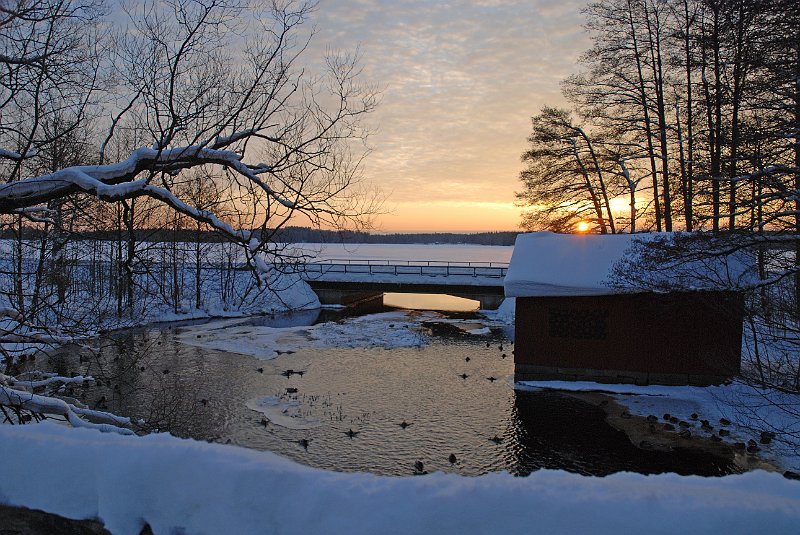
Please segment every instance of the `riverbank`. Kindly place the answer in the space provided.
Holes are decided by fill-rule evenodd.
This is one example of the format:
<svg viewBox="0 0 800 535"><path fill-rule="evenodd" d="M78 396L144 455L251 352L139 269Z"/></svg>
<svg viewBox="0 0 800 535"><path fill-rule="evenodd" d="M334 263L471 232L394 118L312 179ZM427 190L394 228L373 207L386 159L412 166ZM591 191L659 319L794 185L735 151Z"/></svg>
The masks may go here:
<svg viewBox="0 0 800 535"><path fill-rule="evenodd" d="M786 408L798 402L797 397L785 394L784 404L775 402L777 393L740 381L713 387L606 384L587 382L541 381L516 383L516 388L523 390L554 390L604 408L607 422L615 428L625 432L633 445L645 450L668 451L680 448L697 449L730 458L743 470L761 469L800 474L800 453L792 439L794 429L798 424Z"/></svg>

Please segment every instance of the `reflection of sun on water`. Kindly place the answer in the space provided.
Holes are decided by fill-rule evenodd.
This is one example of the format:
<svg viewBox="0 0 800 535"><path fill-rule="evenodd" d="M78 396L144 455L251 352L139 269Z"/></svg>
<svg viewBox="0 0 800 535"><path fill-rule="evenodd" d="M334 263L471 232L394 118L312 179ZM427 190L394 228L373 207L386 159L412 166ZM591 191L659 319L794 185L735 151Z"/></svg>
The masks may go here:
<svg viewBox="0 0 800 535"><path fill-rule="evenodd" d="M388 306L393 307L423 310L456 311L464 312L477 310L481 306L479 301L464 298L443 294L394 293L384 293L384 304Z"/></svg>

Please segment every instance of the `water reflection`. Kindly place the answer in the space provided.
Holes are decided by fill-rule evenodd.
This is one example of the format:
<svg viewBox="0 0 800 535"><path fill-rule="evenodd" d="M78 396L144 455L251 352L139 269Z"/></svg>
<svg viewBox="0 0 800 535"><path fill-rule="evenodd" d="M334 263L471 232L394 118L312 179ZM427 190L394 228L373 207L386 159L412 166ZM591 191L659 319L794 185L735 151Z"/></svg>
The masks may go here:
<svg viewBox="0 0 800 535"><path fill-rule="evenodd" d="M477 311L480 306L480 301L450 295L442 294L400 293L385 293L383 300L385 306L408 309L462 312Z"/></svg>
<svg viewBox="0 0 800 535"><path fill-rule="evenodd" d="M643 450L632 445L625 434L612 428L604 419L604 411L600 408L566 394L549 391L516 393L512 426L515 442L512 448L514 473L524 475L541 468L562 469L587 475L603 476L620 471L633 471L648 474L671 472L687 475L719 476L737 471L733 457L724 458L697 450L677 450L669 452Z"/></svg>
<svg viewBox="0 0 800 535"><path fill-rule="evenodd" d="M168 431L178 436L232 443L256 449L273 451L304 464L334 470L400 475L413 474L415 461L422 461L427 471L449 471L471 476L501 470L523 475L540 468L563 469L586 474L602 475L625 469L647 473L668 471L714 475L736 470L729 461L694 452L654 453L633 448L625 436L606 425L601 409L556 393L515 392L510 383L513 372L510 342L498 327L476 335L479 318L459 314L423 321L431 344L420 348L384 349L306 349L267 360L184 345L175 341L182 325L118 333L103 342L96 353L68 349L37 365L64 374L90 374L99 379L97 386L69 387L64 393L89 405L144 420L142 430ZM281 427L246 405L266 397L291 405L304 418L321 422L319 427ZM306 325L320 320L314 313L243 319L250 325L285 326Z"/></svg>

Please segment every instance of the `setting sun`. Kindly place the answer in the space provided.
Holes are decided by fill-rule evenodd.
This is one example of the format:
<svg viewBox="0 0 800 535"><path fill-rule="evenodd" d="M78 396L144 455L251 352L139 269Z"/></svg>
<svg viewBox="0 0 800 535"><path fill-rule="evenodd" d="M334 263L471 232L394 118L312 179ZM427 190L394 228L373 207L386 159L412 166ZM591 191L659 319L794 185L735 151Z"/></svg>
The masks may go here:
<svg viewBox="0 0 800 535"><path fill-rule="evenodd" d="M583 233L588 231L590 227L588 223L584 221L580 221L577 225L576 227L578 232L579 232Z"/></svg>

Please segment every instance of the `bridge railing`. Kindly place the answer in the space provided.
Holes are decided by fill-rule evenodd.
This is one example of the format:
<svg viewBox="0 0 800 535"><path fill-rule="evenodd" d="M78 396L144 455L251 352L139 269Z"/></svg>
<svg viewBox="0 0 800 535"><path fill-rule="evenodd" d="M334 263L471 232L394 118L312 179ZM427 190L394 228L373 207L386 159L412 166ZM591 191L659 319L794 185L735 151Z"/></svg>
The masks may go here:
<svg viewBox="0 0 800 535"><path fill-rule="evenodd" d="M498 262L456 262L429 260L370 260L348 259L327 259L322 261L305 263L304 268L306 272L323 274L332 273L364 274L373 275L420 275L443 276L456 275L477 277L504 278L508 269L508 263Z"/></svg>
<svg viewBox="0 0 800 535"><path fill-rule="evenodd" d="M374 265L381 265L385 266L389 265L408 266L438 266L485 267L508 268L509 262L475 261L452 261L430 260L397 260L375 259L334 259L328 259L316 260L312 264L343 264Z"/></svg>

